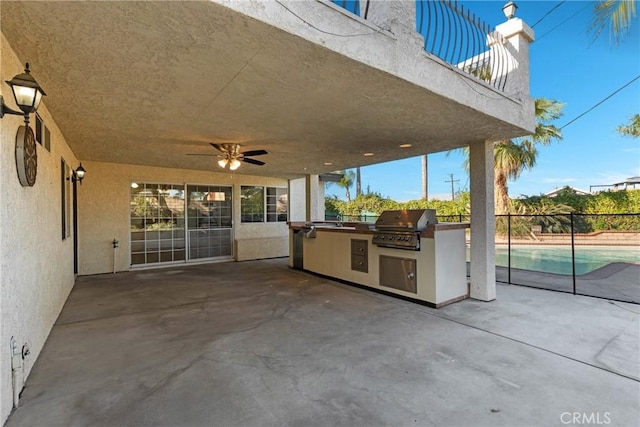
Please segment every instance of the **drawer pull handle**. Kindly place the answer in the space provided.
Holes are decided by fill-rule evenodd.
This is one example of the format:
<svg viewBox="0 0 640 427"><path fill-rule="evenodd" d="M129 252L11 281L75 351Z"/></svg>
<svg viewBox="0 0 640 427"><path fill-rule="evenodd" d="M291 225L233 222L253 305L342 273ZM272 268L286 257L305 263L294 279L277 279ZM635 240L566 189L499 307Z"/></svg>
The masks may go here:
<svg viewBox="0 0 640 427"><path fill-rule="evenodd" d="M408 279L412 280L416 277L415 276L413 272L409 272L407 276Z"/></svg>

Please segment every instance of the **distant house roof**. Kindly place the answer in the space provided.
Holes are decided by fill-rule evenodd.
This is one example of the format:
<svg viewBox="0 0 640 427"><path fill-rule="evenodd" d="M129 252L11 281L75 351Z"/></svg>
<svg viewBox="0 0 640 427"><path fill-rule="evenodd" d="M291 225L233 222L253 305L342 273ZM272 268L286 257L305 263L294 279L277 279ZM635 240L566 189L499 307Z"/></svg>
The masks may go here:
<svg viewBox="0 0 640 427"><path fill-rule="evenodd" d="M625 181L618 183L613 184L614 187L625 186L640 184L640 176L635 176L633 177L627 178Z"/></svg>
<svg viewBox="0 0 640 427"><path fill-rule="evenodd" d="M545 193L545 196L551 197L555 197L556 196L562 191L567 189L571 190L576 193L574 194L582 195L586 195L591 193L569 186L565 186L561 188L557 188L547 193Z"/></svg>

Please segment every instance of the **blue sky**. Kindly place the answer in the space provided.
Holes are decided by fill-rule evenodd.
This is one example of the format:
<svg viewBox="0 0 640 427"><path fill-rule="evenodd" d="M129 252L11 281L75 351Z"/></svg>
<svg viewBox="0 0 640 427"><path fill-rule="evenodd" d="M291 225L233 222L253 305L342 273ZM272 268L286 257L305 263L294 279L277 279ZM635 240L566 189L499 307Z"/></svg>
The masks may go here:
<svg viewBox="0 0 640 427"><path fill-rule="evenodd" d="M554 124L559 127L567 123L640 74L640 23L637 15L629 35L618 46L609 40L609 33L604 33L594 42L587 30L592 14L594 2L566 1L534 26L536 40L531 46L531 96L551 98L565 103L563 117ZM620 137L615 130L618 125L626 123L633 114L640 113L640 79L589 113L563 129L563 140L540 148L537 163L534 169L524 172L516 182L510 182L509 192L512 197L523 195L537 195L567 185L588 191L591 185L611 184L640 174L640 139ZM417 157L362 168L362 187L400 201L421 198L421 159ZM454 173L455 191L469 189L469 182L459 154L436 153L429 155L429 198L451 198L450 174ZM493 27L505 21L501 9L504 1L460 1ZM516 15L532 26L561 1L525 1L519 0ZM333 185L326 192L344 198L344 191Z"/></svg>

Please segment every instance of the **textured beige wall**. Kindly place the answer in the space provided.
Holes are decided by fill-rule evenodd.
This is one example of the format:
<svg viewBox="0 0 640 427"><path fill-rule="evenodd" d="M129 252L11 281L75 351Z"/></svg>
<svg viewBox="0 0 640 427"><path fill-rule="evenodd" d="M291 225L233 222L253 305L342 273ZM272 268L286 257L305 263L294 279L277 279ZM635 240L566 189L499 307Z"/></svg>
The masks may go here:
<svg viewBox="0 0 640 427"><path fill-rule="evenodd" d="M116 271L127 271L130 266L130 223L129 202L131 182L179 184L226 185L233 186L233 203L234 233L235 239L257 239L269 237L288 237L287 223L256 223L244 224L240 222L240 193L242 185L256 185L282 187L287 187L287 180L229 173L194 171L85 161L83 165L88 173L78 191L79 217L79 274L83 275L113 272L113 251L112 242L115 237L120 243L116 255Z"/></svg>
<svg viewBox="0 0 640 427"><path fill-rule="evenodd" d="M77 161L46 107L45 97L38 112L51 132L51 153L38 144L38 174L34 187L22 187L18 180L15 162L15 138L18 127L24 123L20 116L5 115L0 121L0 314L1 318L0 335L0 425L4 422L12 407L11 362L9 347L10 337L14 336L20 349L26 342L32 353L26 358L25 373L30 371L74 283L73 264L73 238L62 241L61 236L61 219L60 160L62 156L72 166L77 166ZM25 69L2 34L0 42L0 81L9 80ZM2 82L0 86L1 93L9 107L16 109L10 87ZM33 69L33 75L38 80L38 70ZM35 115L30 118L35 123Z"/></svg>
<svg viewBox="0 0 640 427"><path fill-rule="evenodd" d="M242 261L269 258L284 257L289 256L289 243L288 232L286 236L259 238L244 239L236 240L235 252L237 261Z"/></svg>
<svg viewBox="0 0 640 427"><path fill-rule="evenodd" d="M305 200L305 178L300 178L298 179L290 180L290 190L292 194L292 197L290 197L290 202L289 206L290 212L289 220L293 222L301 221L305 221L305 209L306 205Z"/></svg>

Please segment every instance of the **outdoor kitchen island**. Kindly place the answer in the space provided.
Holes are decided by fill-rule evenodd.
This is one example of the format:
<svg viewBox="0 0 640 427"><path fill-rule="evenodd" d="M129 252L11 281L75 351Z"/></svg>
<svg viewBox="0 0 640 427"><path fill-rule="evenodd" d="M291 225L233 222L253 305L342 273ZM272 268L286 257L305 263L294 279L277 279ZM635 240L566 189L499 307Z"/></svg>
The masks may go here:
<svg viewBox="0 0 640 427"><path fill-rule="evenodd" d="M422 214L422 227L419 220L407 221L405 215L421 215L415 211L385 211L380 217L396 218L405 214L403 225L409 224L409 230L402 231L400 227L386 227L379 219L374 228L372 224L329 222L290 222L290 250L289 263L290 267L303 270L418 301L432 307L440 307L467 298L468 292L466 269L466 252L465 233L468 223L435 223L435 212L431 216L434 221L424 221L426 214Z"/></svg>

